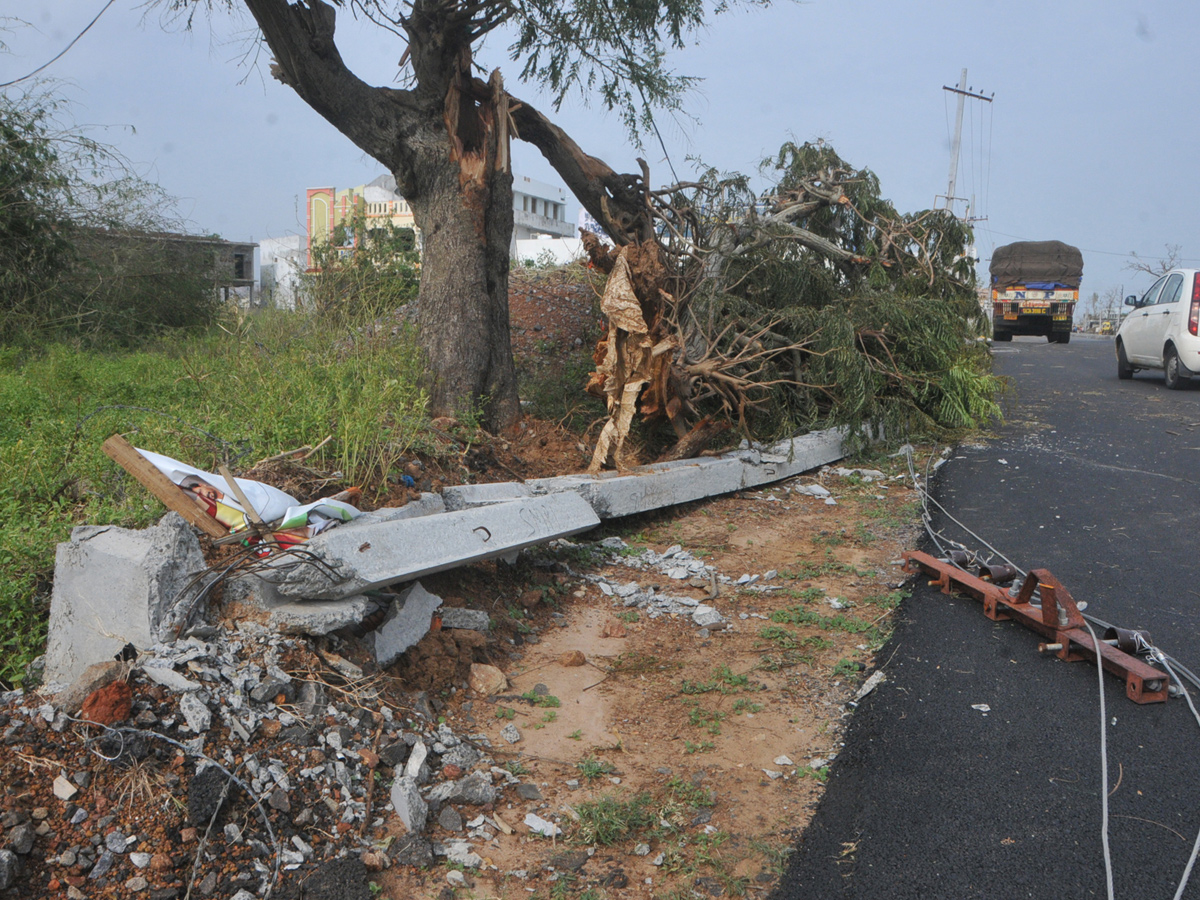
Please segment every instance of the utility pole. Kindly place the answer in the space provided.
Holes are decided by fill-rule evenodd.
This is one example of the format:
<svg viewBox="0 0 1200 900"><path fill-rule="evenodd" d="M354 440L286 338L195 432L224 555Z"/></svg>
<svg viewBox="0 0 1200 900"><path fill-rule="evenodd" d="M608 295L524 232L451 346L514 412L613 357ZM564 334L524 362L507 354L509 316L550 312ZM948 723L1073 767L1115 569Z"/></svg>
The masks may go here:
<svg viewBox="0 0 1200 900"><path fill-rule="evenodd" d="M994 92L991 97L969 90L967 86L967 69L963 67L958 87L943 86L943 89L957 95L957 103L955 128L951 151L948 187L945 197L945 209L953 211L954 201L965 199L955 196L957 171L961 148L962 128L965 101L969 97L991 103L994 98ZM970 219L970 208L968 204L966 219Z"/></svg>

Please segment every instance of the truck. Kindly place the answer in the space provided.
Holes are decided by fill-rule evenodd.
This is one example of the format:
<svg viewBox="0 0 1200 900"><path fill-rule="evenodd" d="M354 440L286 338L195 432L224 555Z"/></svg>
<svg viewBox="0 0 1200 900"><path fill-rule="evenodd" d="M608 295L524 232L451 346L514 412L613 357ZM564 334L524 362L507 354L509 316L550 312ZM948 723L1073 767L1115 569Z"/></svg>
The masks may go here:
<svg viewBox="0 0 1200 900"><path fill-rule="evenodd" d="M996 247L989 266L993 320L993 341L1012 341L1013 335L1045 336L1050 342L1065 344L1070 340L1075 306L1078 300L1083 267L1082 254L1078 248L1059 241L1023 241Z"/></svg>

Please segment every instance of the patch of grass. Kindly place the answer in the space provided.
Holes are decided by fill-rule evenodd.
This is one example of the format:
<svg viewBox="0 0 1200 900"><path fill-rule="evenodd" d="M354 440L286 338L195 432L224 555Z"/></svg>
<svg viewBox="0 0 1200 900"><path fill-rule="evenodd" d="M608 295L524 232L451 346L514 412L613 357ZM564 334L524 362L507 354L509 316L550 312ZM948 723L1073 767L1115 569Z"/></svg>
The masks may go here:
<svg viewBox="0 0 1200 900"><path fill-rule="evenodd" d="M581 741L583 736L582 730L578 729L571 733L567 736L570 740Z"/></svg>
<svg viewBox="0 0 1200 900"><path fill-rule="evenodd" d="M755 668L761 671L774 673L801 665L812 665L815 661L813 656L790 650L778 655L765 654Z"/></svg>
<svg viewBox="0 0 1200 900"><path fill-rule="evenodd" d="M516 713L515 709L508 707L498 707L495 711L495 717L506 720L511 720L515 718Z"/></svg>
<svg viewBox="0 0 1200 900"><path fill-rule="evenodd" d="M827 782L829 775L829 766L827 765L816 769L809 767L801 767L797 769L797 776L804 778L811 778L823 784Z"/></svg>
<svg viewBox="0 0 1200 900"><path fill-rule="evenodd" d="M748 676L744 674L735 674L727 665L723 665L714 670L713 677L706 681L695 682L688 679L682 679L680 687L680 693L690 695L707 693L717 691L723 694L731 694L740 691L762 690L762 686L752 686Z"/></svg>
<svg viewBox="0 0 1200 900"><path fill-rule="evenodd" d="M685 740L685 754L691 754L709 752L715 750L715 744L710 741L706 741L694 742Z"/></svg>
<svg viewBox="0 0 1200 900"><path fill-rule="evenodd" d="M56 543L67 540L72 526L85 524L145 527L164 515L163 506L101 453L101 443L113 433L124 433L132 442L211 472L224 463L239 475L260 458L332 437L304 465L327 472L340 471L345 484L363 485L369 494L387 486L387 475L416 450L432 449L424 427L426 396L420 386L424 373L412 335L391 336L390 329L368 330L296 313L266 313L205 333L168 336L131 351L110 352L57 343L34 352L0 347L0 473L0 516L11 525L0 531L0 680L20 682L26 663L43 650Z"/></svg>
<svg viewBox="0 0 1200 900"><path fill-rule="evenodd" d="M879 630L869 622L839 613L833 616L825 616L806 607L797 605L771 612L770 619L776 623L814 626L823 630L856 634L876 635Z"/></svg>
<svg viewBox="0 0 1200 900"><path fill-rule="evenodd" d="M713 792L689 780L684 780L676 776L672 776L667 785L668 794L674 799L696 808L708 808L714 806L716 802Z"/></svg>
<svg viewBox="0 0 1200 900"><path fill-rule="evenodd" d="M654 827L658 820L658 805L649 793L641 792L627 799L614 795L604 795L594 800L582 802L575 807L579 817L578 838L584 843L608 846L636 836L643 831Z"/></svg>
<svg viewBox="0 0 1200 900"><path fill-rule="evenodd" d="M778 625L762 626L759 632L759 638L770 641L783 650L789 650L799 648L799 643L793 631Z"/></svg>
<svg viewBox="0 0 1200 900"><path fill-rule="evenodd" d="M639 613L635 610L632 609L619 612L616 616L622 622L629 624L637 623L639 620Z"/></svg>
<svg viewBox="0 0 1200 900"><path fill-rule="evenodd" d="M858 675L862 670L861 664L855 662L851 660L843 658L836 663L833 668L831 674L836 678L849 678Z"/></svg>
<svg viewBox="0 0 1200 900"><path fill-rule="evenodd" d="M805 580L830 575L853 575L864 576L870 573L860 571L853 566L834 560L828 560L820 564L807 562L803 562L795 569L784 570L780 574L782 578L797 580Z"/></svg>
<svg viewBox="0 0 1200 900"><path fill-rule="evenodd" d="M745 698L737 698L733 704L733 712L738 715L747 712L753 714L760 712L763 708L762 704L755 703Z"/></svg>
<svg viewBox="0 0 1200 900"><path fill-rule="evenodd" d="M592 781L616 771L615 766L611 763L593 756L588 756L576 763L576 767L587 781Z"/></svg>
<svg viewBox="0 0 1200 900"><path fill-rule="evenodd" d="M884 594L872 595L864 598L863 603L874 606L881 609L893 609L897 607L906 599L910 596L910 592L906 590L897 590Z"/></svg>
<svg viewBox="0 0 1200 900"><path fill-rule="evenodd" d="M560 699L556 696L552 695L540 695L531 690L521 694L522 699L527 701L534 706L545 708L559 708L561 705Z"/></svg>
<svg viewBox="0 0 1200 900"><path fill-rule="evenodd" d="M844 529L834 532L823 531L812 537L812 544L820 546L822 545L831 548L842 546L846 543L846 537Z"/></svg>

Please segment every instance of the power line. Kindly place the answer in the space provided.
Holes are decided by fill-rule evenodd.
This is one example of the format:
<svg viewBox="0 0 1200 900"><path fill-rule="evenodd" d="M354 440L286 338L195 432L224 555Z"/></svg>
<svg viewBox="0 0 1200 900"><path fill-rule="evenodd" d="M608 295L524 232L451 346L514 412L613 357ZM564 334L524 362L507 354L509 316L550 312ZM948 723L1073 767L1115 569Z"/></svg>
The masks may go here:
<svg viewBox="0 0 1200 900"><path fill-rule="evenodd" d="M116 0L109 0L106 4L88 24L64 49L51 59L31 72L19 78L0 84L0 88L5 88L29 79L47 68L61 58L84 36Z"/></svg>
<svg viewBox="0 0 1200 900"><path fill-rule="evenodd" d="M1082 251L1093 254L1126 257L1137 255L1140 259L1161 260L1168 258L1164 256L1141 254L1134 251L1126 251L1122 252L1091 249L1087 248L1078 248ZM1033 240L1025 236L1006 233L989 228L989 233L1019 240ZM1178 262L1182 263L1189 262L1200 262L1200 258L1178 258Z"/></svg>

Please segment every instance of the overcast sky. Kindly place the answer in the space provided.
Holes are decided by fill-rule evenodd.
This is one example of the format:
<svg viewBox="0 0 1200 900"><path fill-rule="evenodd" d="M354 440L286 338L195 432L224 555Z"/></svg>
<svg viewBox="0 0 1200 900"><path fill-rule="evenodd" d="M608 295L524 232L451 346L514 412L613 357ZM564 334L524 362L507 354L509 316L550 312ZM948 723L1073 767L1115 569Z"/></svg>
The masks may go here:
<svg viewBox="0 0 1200 900"><path fill-rule="evenodd" d="M706 79L685 104L696 123L660 122L668 154L681 179L692 174L691 156L723 169L750 172L785 140L827 139L848 162L875 170L886 195L905 212L929 208L947 189L955 100L942 86L955 85L964 66L973 90L995 96L994 104L967 101L956 195L974 199L978 249L985 266L995 246L1015 240L1059 239L1080 246L1085 257L1083 292L1142 291L1150 280L1123 269L1130 251L1151 259L1178 243L1187 262L1200 266L1198 141L1200 4L1192 0L938 0L813 0L718 17L697 44L672 58L677 71ZM200 15L190 34L134 0L118 0L46 74L62 80L77 122L106 128L93 134L120 149L147 176L179 199L195 230L251 241L303 231L304 189L313 186L353 187L384 171L267 73L266 54L255 57L254 29L247 13ZM5 36L10 52L0 56L0 82L19 77L59 53L104 6L104 0L0 0L0 14L32 23ZM577 102L554 117L585 149L623 171L636 171L635 152L617 118ZM395 38L341 14L338 33L343 55L363 79L376 84L392 84L403 48ZM549 111L546 99L517 81L517 65L506 63L503 38L483 50L483 62L503 67L510 90ZM514 147L515 172L558 184L552 169L530 147ZM656 182L673 180L662 150L651 135L644 150Z"/></svg>

